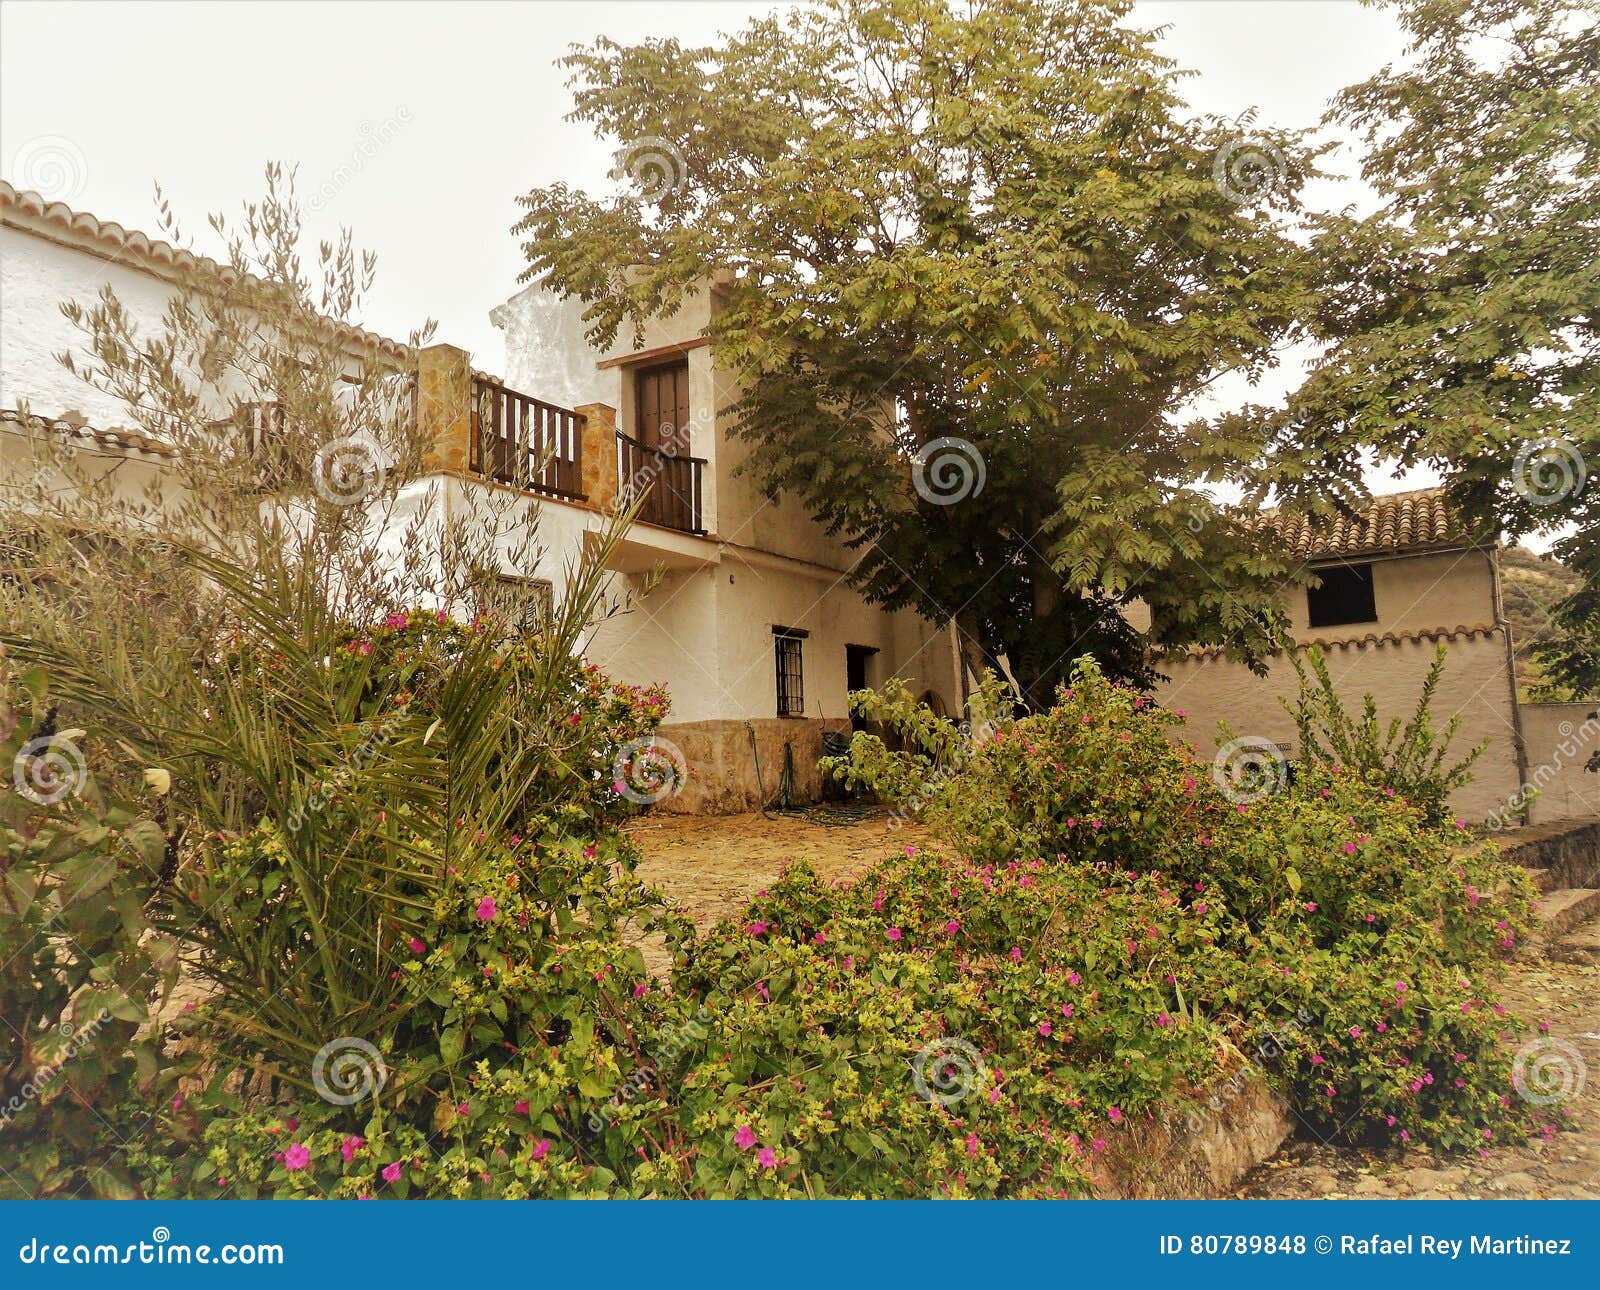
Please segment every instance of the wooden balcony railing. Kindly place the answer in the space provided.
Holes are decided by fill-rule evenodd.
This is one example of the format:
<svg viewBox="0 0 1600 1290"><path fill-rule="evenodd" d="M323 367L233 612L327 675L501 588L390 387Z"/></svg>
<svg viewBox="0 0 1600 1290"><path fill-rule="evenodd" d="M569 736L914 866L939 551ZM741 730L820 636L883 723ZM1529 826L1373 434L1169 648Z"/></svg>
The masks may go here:
<svg viewBox="0 0 1600 1290"><path fill-rule="evenodd" d="M472 424L469 469L504 483L565 499L584 501L581 466L584 419L579 413L534 399L475 372L472 379Z"/></svg>
<svg viewBox="0 0 1600 1290"><path fill-rule="evenodd" d="M702 499L702 482L705 459L647 447L628 435L617 432L618 501L627 506L641 491L649 490L637 518L643 521L697 535L705 533Z"/></svg>

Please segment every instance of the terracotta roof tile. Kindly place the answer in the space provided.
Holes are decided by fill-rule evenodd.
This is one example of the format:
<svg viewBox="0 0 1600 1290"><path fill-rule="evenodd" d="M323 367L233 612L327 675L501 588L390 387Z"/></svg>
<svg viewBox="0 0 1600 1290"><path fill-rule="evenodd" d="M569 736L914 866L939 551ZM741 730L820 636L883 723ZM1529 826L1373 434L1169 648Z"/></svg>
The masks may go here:
<svg viewBox="0 0 1600 1290"><path fill-rule="evenodd" d="M0 408L0 424L19 427L27 433L54 435L103 450L162 459L173 459L178 455L172 446L137 432L121 427L94 428L75 418L48 418L32 414L24 415L14 408Z"/></svg>
<svg viewBox="0 0 1600 1290"><path fill-rule="evenodd" d="M8 182L0 179L0 221L24 228L52 227L88 241L113 254L124 254L149 270L169 279L180 269L214 273L224 282L235 282L239 276L234 269L207 257L198 256L137 231L129 231L120 225L74 209L61 202L47 200L37 192L16 189ZM411 347L341 320L326 319L335 332L355 346L370 349L394 361L408 364L415 360Z"/></svg>
<svg viewBox="0 0 1600 1290"><path fill-rule="evenodd" d="M1296 642L1296 651L1302 651L1315 645L1325 651L1388 646L1405 644L1490 638L1499 634L1503 629L1493 624L1481 623L1455 627L1367 633L1363 635L1340 638L1313 638ZM1202 660L1220 657L1227 652L1226 646L1192 646L1173 651L1171 657L1176 660Z"/></svg>
<svg viewBox="0 0 1600 1290"><path fill-rule="evenodd" d="M1443 489L1430 488L1374 497L1368 506L1353 518L1340 517L1315 522L1302 515L1287 515L1275 510L1261 512L1255 519L1256 526L1274 531L1295 555L1306 560L1353 556L1406 549L1471 545L1492 545L1496 535L1474 534L1461 518L1447 505Z"/></svg>

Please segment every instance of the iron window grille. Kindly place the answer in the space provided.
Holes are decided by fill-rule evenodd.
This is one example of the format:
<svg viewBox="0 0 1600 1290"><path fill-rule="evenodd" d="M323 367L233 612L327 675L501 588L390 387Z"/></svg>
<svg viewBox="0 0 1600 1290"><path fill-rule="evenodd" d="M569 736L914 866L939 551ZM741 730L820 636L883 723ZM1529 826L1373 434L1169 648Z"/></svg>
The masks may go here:
<svg viewBox="0 0 1600 1290"><path fill-rule="evenodd" d="M777 716L790 717L804 715L804 706L802 642L808 633L802 630L774 626L777 702Z"/></svg>

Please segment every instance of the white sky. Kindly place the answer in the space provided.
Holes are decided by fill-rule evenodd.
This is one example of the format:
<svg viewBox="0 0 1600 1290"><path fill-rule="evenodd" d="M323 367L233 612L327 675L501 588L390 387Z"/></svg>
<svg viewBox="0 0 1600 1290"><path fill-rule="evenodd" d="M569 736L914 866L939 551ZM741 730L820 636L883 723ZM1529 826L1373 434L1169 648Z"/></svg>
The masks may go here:
<svg viewBox="0 0 1600 1290"><path fill-rule="evenodd" d="M470 349L481 367L500 371L504 352L487 312L516 290L522 254L509 229L518 216L515 196L556 179L591 188L604 184L612 153L583 126L563 120L570 100L553 61L575 42L670 33L696 44L781 5L725 0L574 0L432 3L88 3L0 0L0 176L131 228L154 230L153 184L160 181L198 249L215 251L204 217L217 209L230 215L261 190L261 167L269 158L298 163L303 198L327 184L332 198L307 216L311 232L324 237L346 223L378 258L378 281L362 322L400 339L427 317L439 322L437 338ZM1140 0L1135 18L1150 26L1168 26L1164 50L1193 73L1185 89L1194 108L1232 116L1255 107L1264 123L1313 127L1333 93L1401 55L1402 41L1390 16L1350 0ZM1348 180L1316 186L1311 200L1325 206L1363 200L1364 186ZM1262 401L1294 383L1293 357L1252 395ZM1222 403L1252 396L1242 382L1217 389Z"/></svg>

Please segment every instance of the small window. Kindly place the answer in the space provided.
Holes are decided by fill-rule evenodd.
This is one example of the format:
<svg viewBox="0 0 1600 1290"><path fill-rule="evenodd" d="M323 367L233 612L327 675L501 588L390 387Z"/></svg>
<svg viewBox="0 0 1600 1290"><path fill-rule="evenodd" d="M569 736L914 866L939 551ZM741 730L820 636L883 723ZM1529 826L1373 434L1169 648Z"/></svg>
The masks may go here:
<svg viewBox="0 0 1600 1290"><path fill-rule="evenodd" d="M1315 571L1322 585L1307 590L1309 626L1315 628L1377 621L1371 564L1333 565Z"/></svg>
<svg viewBox="0 0 1600 1290"><path fill-rule="evenodd" d="M808 633L802 630L774 626L777 703L777 716L790 717L803 715L804 707L802 643Z"/></svg>
<svg viewBox="0 0 1600 1290"><path fill-rule="evenodd" d="M519 631L537 633L548 630L553 612L553 587L549 581L491 572L480 572L474 578L477 604L479 613L492 613Z"/></svg>

